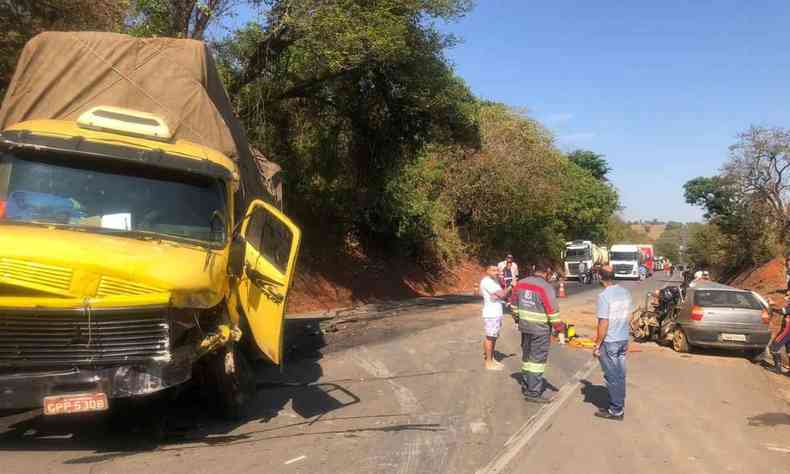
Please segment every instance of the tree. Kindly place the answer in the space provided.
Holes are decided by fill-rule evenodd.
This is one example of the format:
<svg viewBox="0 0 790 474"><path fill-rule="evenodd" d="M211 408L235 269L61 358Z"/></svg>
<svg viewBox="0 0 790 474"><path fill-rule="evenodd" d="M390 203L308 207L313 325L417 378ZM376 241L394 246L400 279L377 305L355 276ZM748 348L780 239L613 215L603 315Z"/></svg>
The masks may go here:
<svg viewBox="0 0 790 474"><path fill-rule="evenodd" d="M394 182L430 146L480 147L480 137L477 121L479 104L463 81L455 75L443 52L455 39L436 30L431 19L450 21L463 15L472 4L464 0L312 0L272 1L262 22L250 24L217 45L218 61L230 93L253 144L283 167L287 188L300 199L288 206L300 221L320 222L340 235L349 232L364 240L386 243L405 229L415 229L420 226L404 225L406 201L393 195L406 189Z"/></svg>
<svg viewBox="0 0 790 474"><path fill-rule="evenodd" d="M38 33L49 30L58 30L63 31L82 30L117 31L122 28L124 18L129 8L129 0L104 0L100 1L88 0L0 0L0 74L0 97L2 97L10 82L18 56L25 44Z"/></svg>
<svg viewBox="0 0 790 474"><path fill-rule="evenodd" d="M790 243L790 184L790 129L752 127L745 132L739 135L739 141L730 148L730 158L724 168L725 176L733 183L744 200L765 203L781 240Z"/></svg>
<svg viewBox="0 0 790 474"><path fill-rule="evenodd" d="M598 154L592 151L579 149L571 152L568 157L572 162L591 173L595 178L604 181L608 180L606 176L611 169L608 164L603 155Z"/></svg>
<svg viewBox="0 0 790 474"><path fill-rule="evenodd" d="M127 21L128 33L138 36L162 36L203 40L210 25L217 23L243 4L259 5L265 0L132 0L133 7Z"/></svg>

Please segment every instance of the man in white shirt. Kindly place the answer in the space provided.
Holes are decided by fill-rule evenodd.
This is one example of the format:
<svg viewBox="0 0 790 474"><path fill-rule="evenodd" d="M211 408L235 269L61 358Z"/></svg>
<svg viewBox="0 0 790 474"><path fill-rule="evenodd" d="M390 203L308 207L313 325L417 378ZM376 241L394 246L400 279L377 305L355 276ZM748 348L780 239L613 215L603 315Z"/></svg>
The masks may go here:
<svg viewBox="0 0 790 474"><path fill-rule="evenodd" d="M493 358L496 341L499 336L502 324L503 314L502 302L506 299L507 291L501 287L497 280L499 273L497 266L491 265L486 268L486 275L481 281L479 286L481 295L483 298L483 306L482 315L484 323L485 333L485 337L483 344L486 370L502 370L505 366Z"/></svg>

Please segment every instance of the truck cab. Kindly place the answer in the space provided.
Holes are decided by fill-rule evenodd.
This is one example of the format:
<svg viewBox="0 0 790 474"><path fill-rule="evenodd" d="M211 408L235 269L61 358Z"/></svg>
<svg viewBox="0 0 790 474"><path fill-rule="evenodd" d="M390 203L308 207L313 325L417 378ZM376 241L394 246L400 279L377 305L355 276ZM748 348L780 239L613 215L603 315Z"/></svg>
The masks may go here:
<svg viewBox="0 0 790 474"><path fill-rule="evenodd" d="M584 240L578 240L565 243L566 247L563 253L565 276L569 278L580 278L580 268L584 268L588 271L592 270L595 265L605 265L608 261L608 252L606 247L599 246L590 241Z"/></svg>
<svg viewBox="0 0 790 474"><path fill-rule="evenodd" d="M300 231L275 205L253 199L247 208L235 200L240 178L236 163L216 150L174 138L163 119L147 113L112 107L95 107L73 120L34 120L16 124L0 132L0 409L43 408L46 415L106 410L114 399L149 395L197 378L217 393L219 406L228 414L239 413L250 396L249 359L261 357L279 365L283 360L284 311L299 249Z"/></svg>
<svg viewBox="0 0 790 474"><path fill-rule="evenodd" d="M582 266L588 271L593 268L593 243L589 241L576 240L578 241L567 242L564 254L564 270L566 278L580 278L580 273L579 271Z"/></svg>
<svg viewBox="0 0 790 474"><path fill-rule="evenodd" d="M622 278L639 279L639 268L641 264L641 255L639 247L633 244L622 244L610 246L610 263L614 272L614 278Z"/></svg>

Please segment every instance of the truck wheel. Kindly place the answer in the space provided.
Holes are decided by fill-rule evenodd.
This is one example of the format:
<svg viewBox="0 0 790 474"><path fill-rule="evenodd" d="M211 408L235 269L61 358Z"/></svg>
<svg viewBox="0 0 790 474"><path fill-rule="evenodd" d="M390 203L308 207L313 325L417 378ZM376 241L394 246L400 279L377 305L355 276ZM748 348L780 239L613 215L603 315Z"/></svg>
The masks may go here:
<svg viewBox="0 0 790 474"><path fill-rule="evenodd" d="M246 416L256 393L256 382L253 370L245 355L238 347L229 346L215 354L208 356L205 381L208 385L203 389L210 391L212 402L223 417L234 420L239 420Z"/></svg>
<svg viewBox="0 0 790 474"><path fill-rule="evenodd" d="M691 350L686 336L682 329L678 327L674 330L672 341L674 350L679 353L687 353Z"/></svg>

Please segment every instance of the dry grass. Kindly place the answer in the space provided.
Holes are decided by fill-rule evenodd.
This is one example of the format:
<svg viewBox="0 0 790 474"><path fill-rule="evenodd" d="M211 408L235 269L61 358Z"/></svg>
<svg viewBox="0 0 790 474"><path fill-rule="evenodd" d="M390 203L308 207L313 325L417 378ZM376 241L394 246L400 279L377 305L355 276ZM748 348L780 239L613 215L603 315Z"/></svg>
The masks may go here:
<svg viewBox="0 0 790 474"><path fill-rule="evenodd" d="M633 231L647 235L651 242L657 241L661 235L662 235L666 228L666 224L630 224Z"/></svg>

